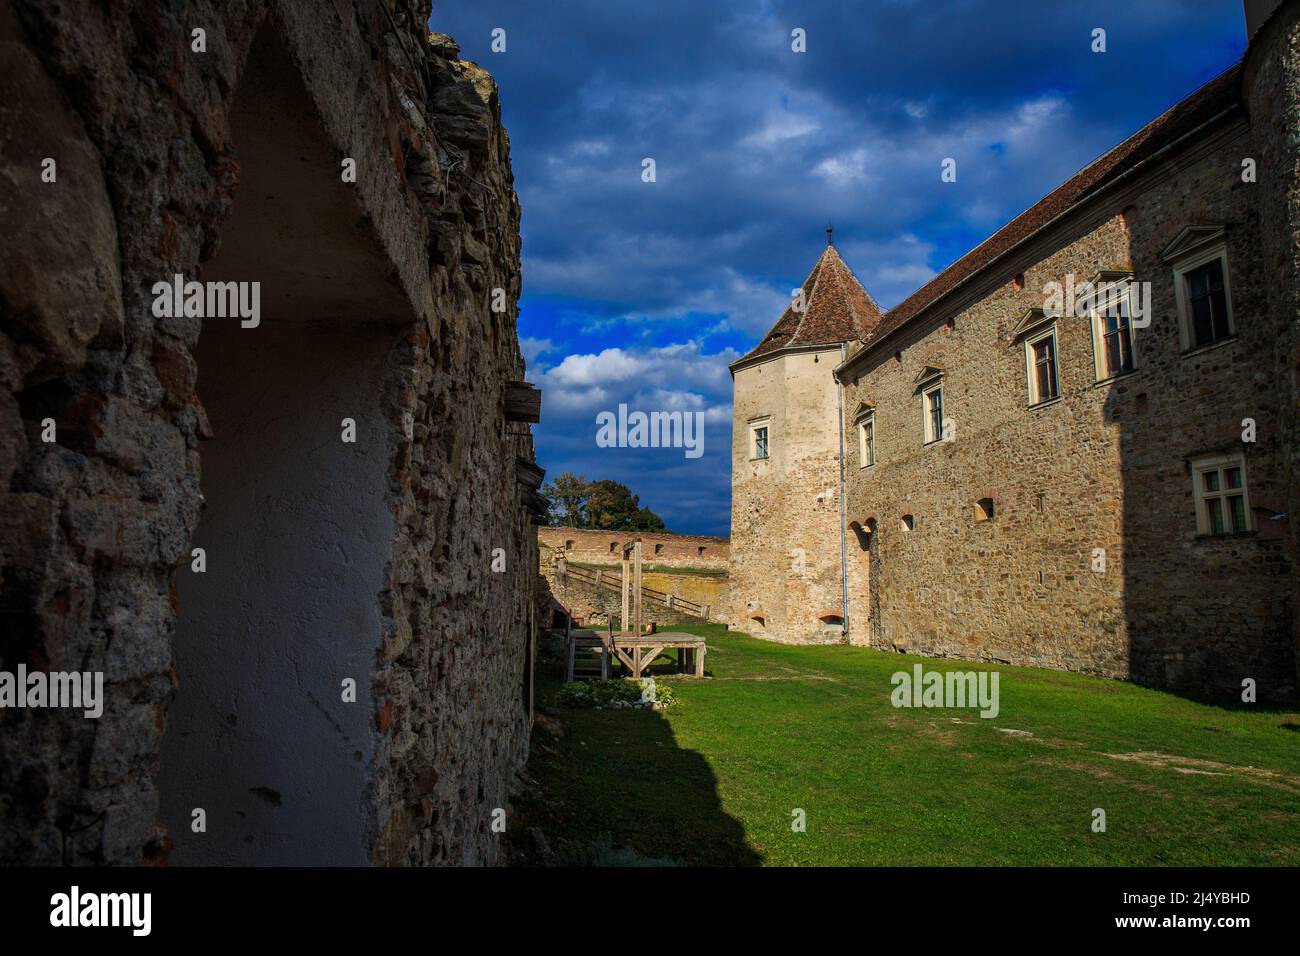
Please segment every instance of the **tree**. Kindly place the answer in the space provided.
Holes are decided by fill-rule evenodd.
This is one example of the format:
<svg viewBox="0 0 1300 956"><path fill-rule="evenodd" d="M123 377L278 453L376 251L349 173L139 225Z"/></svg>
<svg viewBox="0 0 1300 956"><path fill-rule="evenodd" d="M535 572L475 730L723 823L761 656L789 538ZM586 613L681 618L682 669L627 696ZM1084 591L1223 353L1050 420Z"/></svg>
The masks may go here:
<svg viewBox="0 0 1300 956"><path fill-rule="evenodd" d="M635 531L662 532L666 530L663 520L647 507L641 507L632 518L631 530Z"/></svg>
<svg viewBox="0 0 1300 956"><path fill-rule="evenodd" d="M565 471L541 488L541 493L549 503L547 521L550 526L566 526L578 528L587 528L586 500L589 483L584 477Z"/></svg>
<svg viewBox="0 0 1300 956"><path fill-rule="evenodd" d="M566 526L586 529L620 531L665 531L664 521L649 508L640 505L638 496L622 483L607 479L589 482L583 477L566 471L544 486L540 491L549 503L547 523L551 526Z"/></svg>
<svg viewBox="0 0 1300 956"><path fill-rule="evenodd" d="M587 516L590 527L601 530L631 530L633 517L639 509L639 500L625 484L606 479L591 483L588 490L587 507Z"/></svg>

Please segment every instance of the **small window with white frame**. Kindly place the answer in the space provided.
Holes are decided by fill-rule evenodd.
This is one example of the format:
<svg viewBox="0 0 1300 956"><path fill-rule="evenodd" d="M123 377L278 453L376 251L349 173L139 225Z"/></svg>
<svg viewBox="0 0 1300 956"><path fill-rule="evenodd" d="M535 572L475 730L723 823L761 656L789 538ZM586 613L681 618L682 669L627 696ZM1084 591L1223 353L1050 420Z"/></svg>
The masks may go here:
<svg viewBox="0 0 1300 956"><path fill-rule="evenodd" d="M875 464L874 414L869 413L860 418L857 422L860 454L860 467L868 467Z"/></svg>
<svg viewBox="0 0 1300 956"><path fill-rule="evenodd" d="M1060 397L1059 377L1057 359L1057 343L1056 328L1054 324L1025 339L1025 354L1028 384L1029 405L1034 406L1053 401Z"/></svg>
<svg viewBox="0 0 1300 956"><path fill-rule="evenodd" d="M938 381L922 390L922 403L924 418L924 443L929 444L942 440L944 415L943 406L943 394L942 381Z"/></svg>
<svg viewBox="0 0 1300 956"><path fill-rule="evenodd" d="M763 418L749 422L749 431L750 439L749 443L751 460L767 460L770 456L770 418Z"/></svg>
<svg viewBox="0 0 1300 956"><path fill-rule="evenodd" d="M1246 533L1252 530L1251 514L1248 499L1245 463L1241 454L1199 458L1191 464L1198 533L1204 535L1225 535Z"/></svg>
<svg viewBox="0 0 1300 956"><path fill-rule="evenodd" d="M1091 280L1096 290L1090 311L1096 380L1103 381L1134 372L1137 366L1131 303L1131 273L1117 272L1101 272Z"/></svg>
<svg viewBox="0 0 1300 956"><path fill-rule="evenodd" d="M1173 268L1176 300L1180 321L1180 333L1184 351L1196 351L1232 339L1235 334L1224 226L1210 227L1187 227L1161 255Z"/></svg>

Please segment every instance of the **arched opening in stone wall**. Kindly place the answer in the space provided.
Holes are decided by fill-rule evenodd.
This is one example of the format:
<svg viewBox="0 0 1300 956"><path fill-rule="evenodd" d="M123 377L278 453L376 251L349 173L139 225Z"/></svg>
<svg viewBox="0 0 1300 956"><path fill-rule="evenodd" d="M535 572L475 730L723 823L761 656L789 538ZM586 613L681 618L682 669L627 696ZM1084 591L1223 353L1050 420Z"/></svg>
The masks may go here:
<svg viewBox="0 0 1300 956"><path fill-rule="evenodd" d="M175 864L365 864L371 859L365 805L374 724L369 682L381 633L381 606L395 529L386 484L398 439L384 409L390 355L411 315L410 304L388 277L388 259L359 221L359 208L288 50L268 25L255 41L231 111L231 134L241 165L241 178L217 255L204 267L202 281L260 282L260 317L258 327L244 328L237 319L205 318L197 349L198 392L213 435L202 447L203 513L192 545L205 551L206 570L177 572L179 611L174 653L179 684L164 742L160 786L163 818L175 843ZM206 815L206 832L192 832L195 809ZM353 701L345 700L347 680L354 683Z"/></svg>

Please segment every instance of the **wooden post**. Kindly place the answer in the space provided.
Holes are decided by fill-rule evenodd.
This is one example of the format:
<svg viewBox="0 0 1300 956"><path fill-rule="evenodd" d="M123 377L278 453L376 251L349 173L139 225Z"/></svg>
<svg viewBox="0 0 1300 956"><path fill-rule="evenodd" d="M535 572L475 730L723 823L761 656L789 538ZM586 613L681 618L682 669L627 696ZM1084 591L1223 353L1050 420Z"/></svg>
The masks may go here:
<svg viewBox="0 0 1300 956"><path fill-rule="evenodd" d="M634 586L635 590L634 597L636 632L639 638L643 634L642 615L642 543L639 539L634 542L633 548Z"/></svg>
<svg viewBox="0 0 1300 956"><path fill-rule="evenodd" d="M629 617L629 564L628 553L625 548L622 555L621 590L621 618L620 631L624 632L628 631Z"/></svg>

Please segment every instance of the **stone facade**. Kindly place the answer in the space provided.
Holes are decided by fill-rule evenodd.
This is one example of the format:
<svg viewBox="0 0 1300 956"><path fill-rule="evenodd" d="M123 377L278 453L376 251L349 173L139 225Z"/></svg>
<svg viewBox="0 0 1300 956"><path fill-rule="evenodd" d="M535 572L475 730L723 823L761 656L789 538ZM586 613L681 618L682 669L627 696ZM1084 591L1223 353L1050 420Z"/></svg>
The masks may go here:
<svg viewBox="0 0 1300 956"><path fill-rule="evenodd" d="M429 6L346 0L320 5L278 0L114 5L0 1L0 165L6 245L0 253L0 576L0 670L103 671L106 701L100 720L57 709L0 710L0 863L486 863L497 857L490 824L527 752L537 550L514 462L533 457L528 428L485 413L524 372L514 327L519 286L519 212L494 83L445 37L426 34ZM261 325L243 329L234 319L156 316L152 287L173 277L261 282ZM207 833L191 831L193 808L206 810ZM494 288L506 290L507 312L490 310ZM41 180L46 157L57 162L54 182ZM195 572L193 547L204 548L207 569ZM355 442L342 441L343 418L354 421Z"/></svg>
<svg viewBox="0 0 1300 956"><path fill-rule="evenodd" d="M683 568L726 571L730 555L730 541L724 537L683 535L649 532L613 532L561 527L539 527L536 532L540 547L563 550L569 561L596 564L620 565L622 546L636 540L643 542L643 567Z"/></svg>
<svg viewBox="0 0 1300 956"><path fill-rule="evenodd" d="M799 389L756 389L750 368L736 374L735 516L750 516L784 535L808 514L807 490L754 489L755 465L745 459L745 420L763 414L777 420L792 401L822 408L825 422L839 422L826 382L843 383L850 641L888 650L1071 669L1220 697L1240 695L1244 679L1254 679L1261 700L1289 700L1296 692L1297 603L1295 510L1300 478L1296 416L1300 160L1297 2L1280 4L1255 35L1244 63L1192 96L1020 217L848 344L849 361ZM1150 286L1150 326L1133 329L1134 369L1117 377L1102 371L1092 317L1048 316L1050 283L1084 283L1104 273ZM1176 292L1179 249L1210 249L1222 242L1234 334L1210 347L1192 348ZM1249 493L1249 531L1214 535L1198 522L1194 464L1213 457L1240 459ZM785 609L808 605L806 588L770 561L742 586L740 567L733 569L734 593L772 593ZM1053 331L1059 396L1040 402L1030 392L1031 357L1025 343ZM802 546L837 567L841 541L828 522ZM927 435L924 392L941 384L943 429ZM753 562L745 521L733 516L733 553ZM861 454L859 422L872 423L874 463ZM1255 159L1256 181L1244 174L1245 159ZM1243 440L1247 418L1255 422L1253 440Z"/></svg>
<svg viewBox="0 0 1300 956"><path fill-rule="evenodd" d="M842 593L840 575L840 497L838 389L830 373L842 357L838 348L778 353L754 365L735 369L732 440L732 554L729 625L749 633L789 642L818 642L842 640ZM768 458L756 458L750 423L765 420L768 431Z"/></svg>
<svg viewBox="0 0 1300 956"><path fill-rule="evenodd" d="M726 622L729 611L729 577L726 571L729 543L727 538L635 532L623 538L643 541L643 588L709 608L709 621ZM622 609L618 589L597 588L573 574L562 580L556 575L556 560L562 557L573 567L600 570L612 581L621 581L621 546L610 552L609 545L626 543L617 533L550 527L537 529L542 575L556 601L584 626L603 626L611 617L617 627ZM661 625L701 622L699 616L676 613L649 599L644 604L645 619Z"/></svg>

